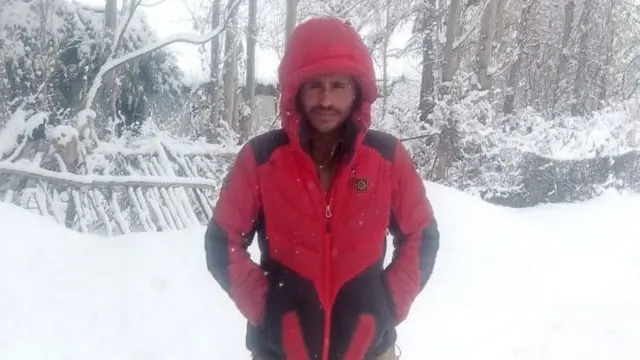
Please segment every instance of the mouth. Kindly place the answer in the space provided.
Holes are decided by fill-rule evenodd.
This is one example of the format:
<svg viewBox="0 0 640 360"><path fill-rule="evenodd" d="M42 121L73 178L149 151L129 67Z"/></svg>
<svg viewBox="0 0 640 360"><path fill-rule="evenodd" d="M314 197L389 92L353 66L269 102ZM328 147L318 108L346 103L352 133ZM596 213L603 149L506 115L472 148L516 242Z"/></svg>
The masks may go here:
<svg viewBox="0 0 640 360"><path fill-rule="evenodd" d="M321 118L330 118L337 117L338 115L338 114L332 111L317 111L313 113L315 114L314 115Z"/></svg>
<svg viewBox="0 0 640 360"><path fill-rule="evenodd" d="M339 117L335 114L331 113L328 113L324 114L316 114L315 117L316 121L317 121L328 123L333 122Z"/></svg>

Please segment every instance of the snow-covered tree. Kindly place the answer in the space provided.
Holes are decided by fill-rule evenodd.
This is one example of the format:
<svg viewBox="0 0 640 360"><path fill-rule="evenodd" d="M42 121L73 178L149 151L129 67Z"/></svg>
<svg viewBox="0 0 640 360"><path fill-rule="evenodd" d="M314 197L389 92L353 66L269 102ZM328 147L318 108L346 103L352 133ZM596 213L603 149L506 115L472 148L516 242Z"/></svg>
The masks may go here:
<svg viewBox="0 0 640 360"><path fill-rule="evenodd" d="M114 38L105 38L103 9L93 9L63 0L6 0L0 9L4 36L2 55L5 86L3 96L9 105L7 112L11 113L20 107L33 111L45 111L51 114L48 124L57 125L72 117L83 108L87 93L106 57ZM183 89L182 76L174 57L167 52L159 51L120 66L116 80L119 88L116 104L117 115L114 119L105 102L99 102L96 107L98 132L121 132L125 128L136 128L150 115L169 116L178 104ZM117 53L128 53L158 39L147 24L142 14L135 14L122 37Z"/></svg>

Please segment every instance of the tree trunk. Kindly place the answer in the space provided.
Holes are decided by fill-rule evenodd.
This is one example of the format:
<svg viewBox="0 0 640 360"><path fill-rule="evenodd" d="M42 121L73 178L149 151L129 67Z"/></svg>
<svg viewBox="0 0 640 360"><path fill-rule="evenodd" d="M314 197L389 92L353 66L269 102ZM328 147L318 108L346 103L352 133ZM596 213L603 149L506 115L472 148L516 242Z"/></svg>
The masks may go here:
<svg viewBox="0 0 640 360"><path fill-rule="evenodd" d="M448 171L453 161L453 154L457 145L457 131L450 114L448 114L444 126L440 129L439 140L433 164L432 172L429 178L435 181L441 181L446 179ZM454 76L455 62L454 58L455 54L453 46L457 36L458 22L460 10L460 0L451 0L447 16L447 20L446 37L444 53L444 62L442 66L442 77L443 85L440 90L440 96L449 95Z"/></svg>
<svg viewBox="0 0 640 360"><path fill-rule="evenodd" d="M489 65L491 61L491 57L493 44L493 39L495 32L497 5L497 0L487 0L488 4L485 8L482 16L481 23L480 36L477 53L477 73L479 85L482 90L487 90L491 88L491 81L489 73Z"/></svg>
<svg viewBox="0 0 640 360"><path fill-rule="evenodd" d="M104 105L108 111L107 115L112 117L113 121L117 121L116 102L118 92L117 85L117 69L115 69L105 76L104 81L103 94L104 92ZM117 41L116 37L116 32L118 16L117 7L117 0L106 0L104 16L105 34L105 38L112 42ZM112 47L104 47L107 49ZM115 53L112 57L116 57Z"/></svg>
<svg viewBox="0 0 640 360"><path fill-rule="evenodd" d="M216 129L218 125L220 117L220 97L219 93L220 85L220 36L215 36L211 42L211 54L210 77L211 86L210 99L211 107L210 122L205 127L205 136L209 142L215 142L215 137ZM212 5L213 6L212 11L211 28L214 29L220 25L220 20L221 0L215 0Z"/></svg>
<svg viewBox="0 0 640 360"><path fill-rule="evenodd" d="M520 18L520 23L516 37L517 46L516 50L517 54L515 61L510 65L506 82L507 88L503 110L504 114L512 114L515 109L515 97L519 80L519 74L521 65L524 61L526 32L529 27L529 20L533 9L537 2L536 0L528 0L526 4L523 6Z"/></svg>
<svg viewBox="0 0 640 360"><path fill-rule="evenodd" d="M285 47L288 42L291 34L296 25L297 17L297 10L298 0L287 0L286 5L285 33Z"/></svg>
<svg viewBox="0 0 640 360"><path fill-rule="evenodd" d="M256 104L255 90L256 86L255 71L256 55L255 53L257 33L257 0L249 0L249 6L248 15L249 19L247 27L247 51L246 78L244 92L244 109L241 121L240 141L244 142L248 140L250 136L254 118L254 112Z"/></svg>
<svg viewBox="0 0 640 360"><path fill-rule="evenodd" d="M553 80L552 101L552 116L556 117L556 108L559 101L559 94L560 79L564 76L566 69L566 65L568 61L567 51L573 28L573 23L575 8L575 4L574 0L566 0L564 11L564 21L563 34L561 42L561 45L556 62L556 72Z"/></svg>
<svg viewBox="0 0 640 360"><path fill-rule="evenodd" d="M460 0L451 0L447 16L446 40L445 43L444 54L442 69L442 80L445 84L445 88L441 89L444 94L449 92L448 88L453 80L454 74L454 51L453 47L456 37L460 7Z"/></svg>
<svg viewBox="0 0 640 360"><path fill-rule="evenodd" d="M419 103L420 111L420 122L432 124L429 120L429 116L433 111L435 105L434 98L435 83L434 68L434 32L437 31L437 25L440 21L435 21L431 15L435 10L435 0L428 0L428 4L424 9L424 13L421 19L423 23L420 25L422 30L422 63L421 86Z"/></svg>
<svg viewBox="0 0 640 360"><path fill-rule="evenodd" d="M588 44L591 15L594 4L594 0L585 0L584 7L579 22L580 34L578 52L578 62L575 77L573 92L573 97L571 107L571 112L573 116L577 116L582 115L583 106L582 95L586 89L584 89L585 85L585 70L588 59Z"/></svg>
<svg viewBox="0 0 640 360"><path fill-rule="evenodd" d="M223 80L224 82L224 119L227 124L235 130L237 130L237 115L233 110L235 106L236 97L238 64L238 46L235 34L235 28L237 24L237 7L230 12L230 25L225 31L225 56ZM227 3L232 5L232 2Z"/></svg>
<svg viewBox="0 0 640 360"><path fill-rule="evenodd" d="M613 17L614 9L617 4L617 0L609 0L609 6L607 10L607 16L605 26L605 33L603 37L603 43L601 47L605 52L603 62L601 66L599 83L600 89L598 98L599 102L599 107L604 107L608 99L608 93L607 89L611 63L612 61L613 45L615 33L615 26L613 22Z"/></svg>
<svg viewBox="0 0 640 360"><path fill-rule="evenodd" d="M504 35L505 27L505 8L506 0L499 0L498 3L496 15L496 21L494 39L493 39L495 44L501 44Z"/></svg>

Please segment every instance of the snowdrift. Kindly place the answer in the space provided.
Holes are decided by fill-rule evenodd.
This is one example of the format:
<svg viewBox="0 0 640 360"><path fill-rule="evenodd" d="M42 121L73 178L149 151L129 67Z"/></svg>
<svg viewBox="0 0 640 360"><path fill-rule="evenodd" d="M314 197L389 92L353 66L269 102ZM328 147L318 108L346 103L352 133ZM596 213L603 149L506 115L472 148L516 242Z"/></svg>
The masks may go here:
<svg viewBox="0 0 640 360"><path fill-rule="evenodd" d="M244 329L242 318L230 309L231 304L211 281L204 263L202 228L183 232L132 235L125 237L105 238L77 234L17 207L0 204L0 211L0 344L0 359L84 360L89 359L189 359L234 358L242 344L235 344Z"/></svg>
<svg viewBox="0 0 640 360"><path fill-rule="evenodd" d="M409 320L398 329L403 360L442 359L640 359L640 291L637 286L640 279L640 229L635 221L640 210L640 196L609 194L582 204L548 206L519 210L498 207L461 192L433 184L427 184L443 232L440 255L432 280L415 304ZM203 252L203 227L177 232L135 234L107 239L73 233L52 222L15 206L0 203L0 358L13 360L54 359L74 360L151 359L160 360L249 359L244 347L244 321L207 272Z"/></svg>

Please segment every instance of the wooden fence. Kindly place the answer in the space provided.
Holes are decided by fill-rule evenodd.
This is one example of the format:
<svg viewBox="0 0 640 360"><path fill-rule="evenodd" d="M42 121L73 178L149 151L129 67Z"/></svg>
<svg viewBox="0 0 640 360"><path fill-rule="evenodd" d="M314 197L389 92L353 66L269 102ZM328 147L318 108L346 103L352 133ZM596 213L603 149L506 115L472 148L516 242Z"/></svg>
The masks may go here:
<svg viewBox="0 0 640 360"><path fill-rule="evenodd" d="M154 145L136 149L97 149L91 156L103 159L106 166L95 168L89 175L79 175L68 172L62 159L56 155L57 169L45 169L37 164L0 162L0 201L10 202L25 208L34 210L71 229L87 233L97 233L109 236L139 231L158 231L177 230L207 223L212 213L212 206L217 196L218 187L235 156L235 152L210 151L206 148L195 146L174 148L156 141Z"/></svg>

